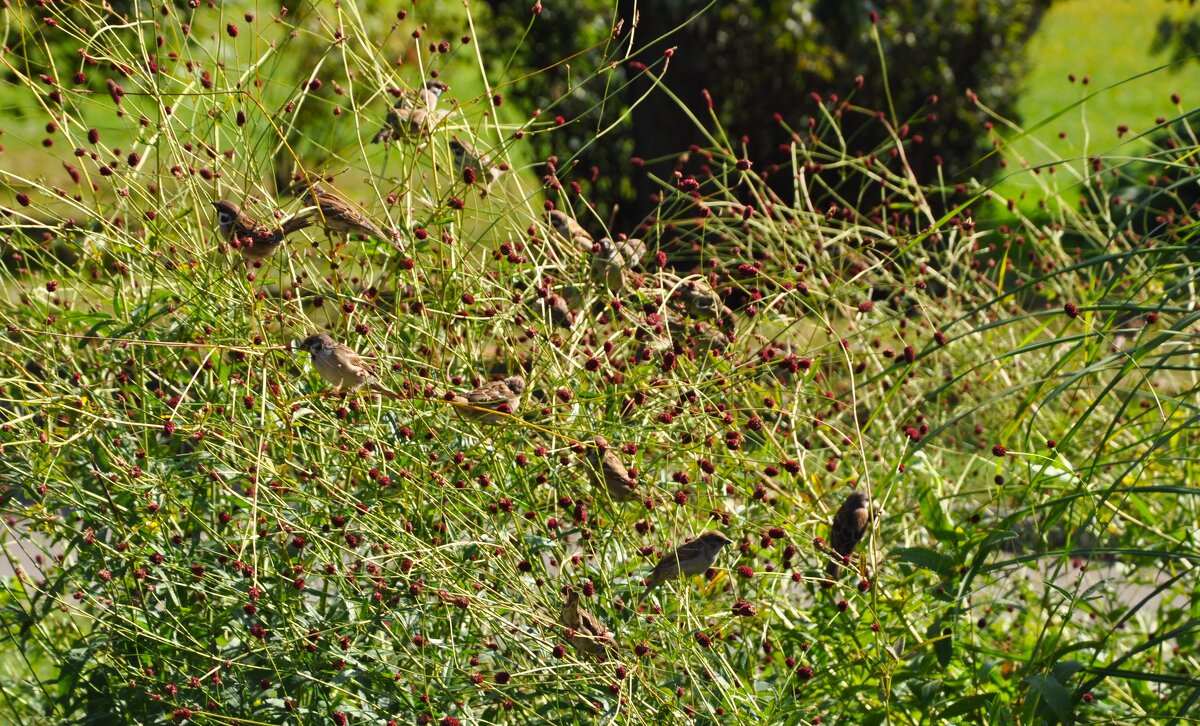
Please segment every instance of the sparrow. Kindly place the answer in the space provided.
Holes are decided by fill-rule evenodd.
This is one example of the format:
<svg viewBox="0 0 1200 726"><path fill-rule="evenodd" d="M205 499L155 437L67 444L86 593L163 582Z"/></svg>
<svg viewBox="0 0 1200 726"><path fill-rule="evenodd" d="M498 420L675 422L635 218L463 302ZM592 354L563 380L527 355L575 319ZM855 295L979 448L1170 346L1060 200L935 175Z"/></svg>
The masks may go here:
<svg viewBox="0 0 1200 726"><path fill-rule="evenodd" d="M326 333L316 333L309 336L299 345L299 349L309 353L313 366L324 380L338 390L344 386L353 389L365 385L370 389L390 398L399 399L399 395L384 387L369 366L357 353L347 346L336 342Z"/></svg>
<svg viewBox="0 0 1200 726"><path fill-rule="evenodd" d="M829 545L836 555L829 563L826 570L828 576L835 580L839 577L842 564L848 564L850 556L870 526L872 517L868 498L864 493L855 491L850 494L835 514L830 529Z"/></svg>
<svg viewBox="0 0 1200 726"><path fill-rule="evenodd" d="M724 322L732 318L732 311L723 304L719 296L706 282L694 280L686 283L680 289L680 295L687 315L694 319L701 320L720 318Z"/></svg>
<svg viewBox="0 0 1200 726"><path fill-rule="evenodd" d="M598 435L593 438L594 449L589 450L587 457L591 466L589 472L593 485L597 487L603 484L614 501L625 501L637 498L636 482L632 479L626 466L622 463L614 449L610 447L606 439Z"/></svg>
<svg viewBox="0 0 1200 726"><path fill-rule="evenodd" d="M307 213L317 223L324 227L326 233L359 234L389 242L391 238L376 225L357 207L338 195L317 184L312 184L304 196L305 205L314 208Z"/></svg>
<svg viewBox="0 0 1200 726"><path fill-rule="evenodd" d="M670 344L685 348L689 347L689 343L696 344L702 349L708 349L712 348L725 350L730 347L730 338L714 326L698 322L691 323L673 311L668 311L662 317L662 322L670 338Z"/></svg>
<svg viewBox="0 0 1200 726"><path fill-rule="evenodd" d="M375 144L402 137L418 137L427 134L440 118L435 111L440 97L450 87L439 81L429 81L417 92L415 100L408 97L401 98L387 114L387 124L376 134L371 143Z"/></svg>
<svg viewBox="0 0 1200 726"><path fill-rule="evenodd" d="M718 554L724 546L731 543L730 539L720 531L710 530L701 534L695 539L680 546L664 555L654 568L647 579L647 586L639 601L643 600L656 588L668 579L673 579L683 575L690 576L704 573L712 566Z"/></svg>
<svg viewBox="0 0 1200 726"><path fill-rule="evenodd" d="M555 294L549 294L545 297L535 295L531 297L528 304L540 317L548 317L553 326L569 330L573 327L575 320L574 314L570 309L564 298Z"/></svg>
<svg viewBox="0 0 1200 726"><path fill-rule="evenodd" d="M456 137L452 137L449 143L454 156L455 168L466 182L473 184L479 181L479 174L483 173L487 177L483 184L482 193L486 195L491 186L502 173L500 169L491 165L491 161L488 156L479 152L472 146Z"/></svg>
<svg viewBox="0 0 1200 726"><path fill-rule="evenodd" d="M559 622L570 631L568 636L571 643L578 653L584 656L600 660L606 660L617 655L618 651L617 643L600 620L589 612L581 608L579 602L579 593L567 586L567 598L560 611Z"/></svg>
<svg viewBox="0 0 1200 726"><path fill-rule="evenodd" d="M572 243L582 254L591 254L594 244L594 238L576 220L560 210L555 209L548 212L548 219L553 229L565 240Z"/></svg>
<svg viewBox="0 0 1200 726"><path fill-rule="evenodd" d="M619 293L626 287L627 273L630 269L639 265L647 247L640 239L630 238L616 242L606 237L599 240L593 247L590 269L593 282L605 288L611 293Z"/></svg>
<svg viewBox="0 0 1200 726"><path fill-rule="evenodd" d="M221 236L232 243L246 259L257 260L266 258L275 252L290 233L309 226L310 222L302 216L297 215L289 218L276 227L270 227L242 211L239 205L227 200L219 200L212 203L218 214L218 226Z"/></svg>
<svg viewBox="0 0 1200 726"><path fill-rule="evenodd" d="M505 423L516 410L521 396L525 389L525 380L519 376L511 376L502 380L490 382L465 394L454 394L452 400L456 405L458 413L465 419L481 423L494 424Z"/></svg>

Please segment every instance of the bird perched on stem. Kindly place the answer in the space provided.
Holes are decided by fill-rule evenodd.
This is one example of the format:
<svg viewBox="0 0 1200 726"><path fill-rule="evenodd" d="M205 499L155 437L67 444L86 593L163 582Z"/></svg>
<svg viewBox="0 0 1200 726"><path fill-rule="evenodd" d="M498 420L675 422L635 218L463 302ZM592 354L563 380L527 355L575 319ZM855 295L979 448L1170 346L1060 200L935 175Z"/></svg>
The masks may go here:
<svg viewBox="0 0 1200 726"><path fill-rule="evenodd" d="M317 333L309 336L299 345L299 349L308 352L314 367L322 378L337 390L346 387L353 389L363 386L392 399L400 399L400 395L383 386L369 366L357 353L347 346L336 342L326 333Z"/></svg>
<svg viewBox="0 0 1200 726"><path fill-rule="evenodd" d="M428 134L430 130L440 119L437 113L437 105L442 94L450 88L445 83L438 81L428 81L416 94L416 98L402 97L388 113L386 125L376 134L371 143L385 142L398 138L409 138L418 137Z"/></svg>
<svg viewBox="0 0 1200 726"><path fill-rule="evenodd" d="M338 233L345 235L358 234L379 239L394 244L389 236L354 205L339 195L318 184L311 184L304 196L304 201L309 210L305 213L316 223L323 227L327 234Z"/></svg>
<svg viewBox="0 0 1200 726"><path fill-rule="evenodd" d="M638 266L647 249L641 239L631 238L615 241L606 237L601 239L594 245L590 266L590 271L593 282L605 288L611 293L619 293L625 288L628 275L631 269Z"/></svg>
<svg viewBox="0 0 1200 726"><path fill-rule="evenodd" d="M507 422L516 411L522 394L526 385L524 379L519 376L511 376L502 380L489 382L465 394L451 394L450 398L460 416L467 420L490 424L499 424Z"/></svg>
<svg viewBox="0 0 1200 726"><path fill-rule="evenodd" d="M563 297L546 291L544 298L540 291L529 298L528 305L539 317L548 318L554 326L569 330L574 326L575 316Z"/></svg>
<svg viewBox="0 0 1200 726"><path fill-rule="evenodd" d="M586 231L578 221L562 211L555 209L548 212L548 219L555 232L568 242L572 243L573 248L584 254L591 254L594 244L594 240L591 234Z"/></svg>
<svg viewBox="0 0 1200 726"><path fill-rule="evenodd" d="M654 568L647 579L647 586L639 601L643 600L656 588L667 580L683 576L690 576L704 573L711 567L722 548L732 541L721 532L716 530L708 530L695 539L667 552Z"/></svg>
<svg viewBox="0 0 1200 726"><path fill-rule="evenodd" d="M686 314L693 319L702 320L719 319L723 326L732 328L732 311L724 305L719 296L706 282L699 280L692 280L682 286L679 292Z"/></svg>
<svg viewBox="0 0 1200 726"><path fill-rule="evenodd" d="M274 227L265 224L245 213L238 204L227 200L219 200L212 203L218 214L219 231L222 237L227 240L246 258L252 260L264 259L274 253L281 245L288 235L311 224L309 220L299 215L293 216Z"/></svg>
<svg viewBox="0 0 1200 726"><path fill-rule="evenodd" d="M493 183L498 179L502 172L499 168L493 166L489 157L479 152L470 144L460 140L456 137L452 137L449 143L455 160L455 168L465 182L469 184L482 183L481 194L486 195ZM485 177L481 182L480 175Z"/></svg>
<svg viewBox="0 0 1200 726"><path fill-rule="evenodd" d="M569 630L568 638L577 652L586 657L602 660L615 657L618 652L617 643L600 620L586 610L580 608L579 593L568 586L566 600L560 611L559 622Z"/></svg>
<svg viewBox="0 0 1200 726"><path fill-rule="evenodd" d="M835 555L828 564L826 571L828 576L835 580L839 578L842 565L849 563L850 556L863 537L871 523L870 503L865 493L855 491L850 494L835 513L830 530L829 544Z"/></svg>
<svg viewBox="0 0 1200 726"><path fill-rule="evenodd" d="M626 501L637 498L637 485L630 475L628 469L618 456L615 450L609 446L608 441L602 436L597 435L593 439L594 448L590 449L587 455L590 466L589 474L594 486L604 485L613 501Z"/></svg>
<svg viewBox="0 0 1200 726"><path fill-rule="evenodd" d="M669 336L669 343L687 348L693 345L700 350L712 349L725 350L730 347L730 338L713 326L699 323L691 323L673 311L668 311L662 318L663 326Z"/></svg>

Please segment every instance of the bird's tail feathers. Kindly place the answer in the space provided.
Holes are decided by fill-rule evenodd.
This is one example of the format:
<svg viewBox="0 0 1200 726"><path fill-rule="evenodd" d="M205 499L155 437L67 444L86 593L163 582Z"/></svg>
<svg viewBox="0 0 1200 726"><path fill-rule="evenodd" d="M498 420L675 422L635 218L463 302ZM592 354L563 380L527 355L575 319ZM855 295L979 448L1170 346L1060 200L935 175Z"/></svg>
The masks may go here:
<svg viewBox="0 0 1200 726"><path fill-rule="evenodd" d="M372 381L368 383L368 387L373 391L393 400L402 400L403 396L387 388L377 381Z"/></svg>
<svg viewBox="0 0 1200 726"><path fill-rule="evenodd" d="M663 582L663 578L659 577L652 573L648 580L645 589L638 600L637 605L640 606L651 593Z"/></svg>
<svg viewBox="0 0 1200 726"><path fill-rule="evenodd" d="M307 214L300 212L290 217L282 222L281 227L284 234L287 235L310 226L313 224L311 213Z"/></svg>

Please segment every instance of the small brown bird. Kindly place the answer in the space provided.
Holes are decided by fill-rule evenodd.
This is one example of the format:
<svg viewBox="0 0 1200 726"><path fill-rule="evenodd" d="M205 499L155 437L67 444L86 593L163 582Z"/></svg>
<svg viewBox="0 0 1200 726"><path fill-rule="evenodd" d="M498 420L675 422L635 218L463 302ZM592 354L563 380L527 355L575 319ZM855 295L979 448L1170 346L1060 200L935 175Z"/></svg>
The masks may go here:
<svg viewBox="0 0 1200 726"><path fill-rule="evenodd" d="M593 438L594 448L588 451L587 457L590 464L589 475L594 486L599 487L603 484L614 501L625 501L637 498L637 483L632 479L626 466L622 463L615 450L609 446L608 441L602 436L597 435Z"/></svg>
<svg viewBox="0 0 1200 726"><path fill-rule="evenodd" d="M673 579L683 575L690 576L704 573L712 566L718 554L724 546L731 543L730 539L720 531L710 530L701 534L695 539L667 552L654 568L647 579L647 586L639 601L643 600L656 588L668 579Z"/></svg>
<svg viewBox="0 0 1200 726"><path fill-rule="evenodd" d="M554 231L565 240L571 243L575 249L584 254L591 254L594 244L594 238L576 220L560 210L555 209L548 212L548 219Z"/></svg>
<svg viewBox="0 0 1200 726"><path fill-rule="evenodd" d="M730 338L713 325L699 322L690 322L673 311L668 311L661 319L670 337L670 344L686 348L694 346L699 350L706 350L710 349L727 350L730 346Z"/></svg>
<svg viewBox="0 0 1200 726"><path fill-rule="evenodd" d="M376 134L371 143L380 143L399 138L413 138L428 134L430 130L440 119L436 112L438 100L445 91L449 90L449 86L439 81L429 81L417 92L415 99L407 97L401 98L387 114L387 124Z"/></svg>
<svg viewBox="0 0 1200 726"><path fill-rule="evenodd" d="M606 237L599 240L593 247L590 269L592 279L595 284L602 286L614 294L620 293L626 286L629 279L629 270L638 266L646 250L646 246L640 239L630 238L615 242Z"/></svg>
<svg viewBox="0 0 1200 726"><path fill-rule="evenodd" d="M365 385L370 389L390 398L399 399L399 395L384 387L375 375L371 368L357 353L347 346L336 342L326 333L316 333L309 336L299 345L299 349L309 352L314 367L323 379L337 390L346 387L353 389Z"/></svg>
<svg viewBox="0 0 1200 726"><path fill-rule="evenodd" d="M620 255L624 265L629 268L636 268L640 267L641 263L647 252L647 246L644 241L639 238L628 238L620 235L617 242L615 243L615 247Z"/></svg>
<svg viewBox="0 0 1200 726"><path fill-rule="evenodd" d="M467 420L490 424L501 424L507 422L516 411L522 394L526 385L524 379L519 376L511 376L502 380L490 382L465 394L455 394L452 400L460 416Z"/></svg>
<svg viewBox="0 0 1200 726"><path fill-rule="evenodd" d="M466 182L471 184L482 183L482 192L485 196L492 184L498 179L502 172L499 168L493 166L489 157L479 152L469 143L462 141L456 137L452 137L449 143L454 157L456 170ZM480 175L485 177L482 181Z"/></svg>
<svg viewBox="0 0 1200 726"><path fill-rule="evenodd" d="M617 643L600 620L586 610L582 609L579 602L579 593L567 586L567 598L560 611L559 622L569 630L568 638L578 653L587 657L600 660L615 658L618 652Z"/></svg>
<svg viewBox="0 0 1200 726"><path fill-rule="evenodd" d="M679 293L687 315L694 319L703 320L720 318L723 325L732 320L732 311L722 303L721 299L715 291L704 281L692 280L682 286Z"/></svg>
<svg viewBox="0 0 1200 726"><path fill-rule="evenodd" d="M391 238L368 218L361 210L337 194L317 184L313 184L304 195L306 206L314 208L306 212L312 220L323 227L327 234L337 232L345 235L358 234L379 239L388 242L392 242Z"/></svg>
<svg viewBox="0 0 1200 726"><path fill-rule="evenodd" d="M547 317L554 326L569 330L573 327L575 320L575 315L561 296L554 294L550 294L545 297L538 295L531 297L528 304L539 316Z"/></svg>
<svg viewBox="0 0 1200 726"><path fill-rule="evenodd" d="M298 215L291 217L275 227L268 226L242 211L239 205L227 200L220 200L212 203L218 214L219 233L234 246L246 259L255 260L266 258L275 252L285 240L287 235L309 225L310 221Z"/></svg>
<svg viewBox="0 0 1200 726"><path fill-rule="evenodd" d="M831 559L826 570L828 576L835 580L839 578L842 565L848 564L850 556L870 526L872 517L868 498L864 493L856 491L850 494L835 514L831 525L829 543L836 556Z"/></svg>

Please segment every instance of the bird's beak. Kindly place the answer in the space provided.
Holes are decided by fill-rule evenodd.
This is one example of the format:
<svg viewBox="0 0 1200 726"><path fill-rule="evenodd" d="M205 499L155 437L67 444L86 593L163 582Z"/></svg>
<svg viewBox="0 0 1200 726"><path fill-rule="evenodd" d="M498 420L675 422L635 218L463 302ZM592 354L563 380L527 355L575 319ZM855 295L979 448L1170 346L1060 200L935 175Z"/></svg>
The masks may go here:
<svg viewBox="0 0 1200 726"><path fill-rule="evenodd" d="M211 203L213 207L219 209L219 205L217 202L213 202Z"/></svg>

